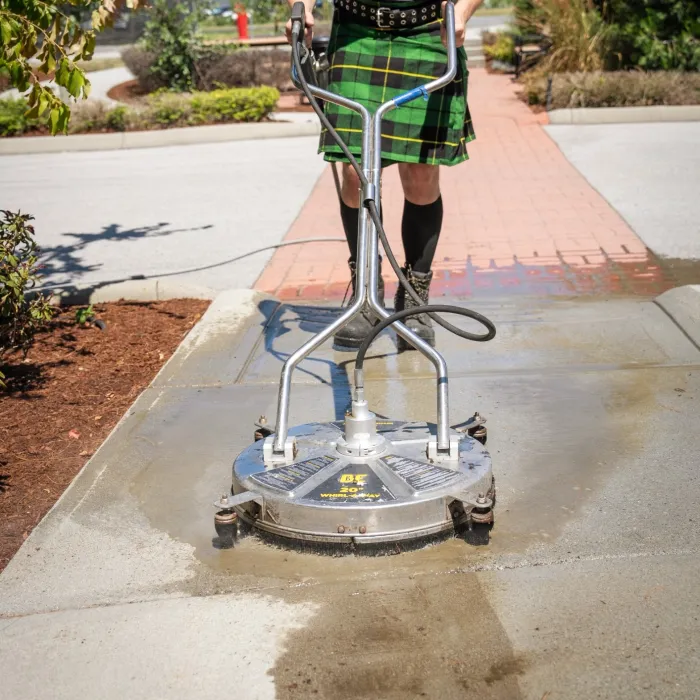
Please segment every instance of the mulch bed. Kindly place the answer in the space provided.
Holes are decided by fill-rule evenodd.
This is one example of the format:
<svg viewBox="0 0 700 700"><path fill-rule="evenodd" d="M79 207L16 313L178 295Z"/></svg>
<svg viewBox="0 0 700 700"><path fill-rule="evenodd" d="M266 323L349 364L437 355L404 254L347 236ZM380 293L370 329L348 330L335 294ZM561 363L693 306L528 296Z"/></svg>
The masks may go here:
<svg viewBox="0 0 700 700"><path fill-rule="evenodd" d="M142 89L137 79L133 79L114 86L108 90L107 97L118 102L129 104L143 104L148 93Z"/></svg>
<svg viewBox="0 0 700 700"><path fill-rule="evenodd" d="M7 377L5 390L0 389L0 560L1 571L32 530L60 496L84 464L98 448L121 417L172 354L184 336L201 316L210 302L186 299L147 303L120 302L95 306L96 317L107 325L104 331L94 326L82 327L75 324L75 308L66 307L59 311L46 332L41 333L25 359L20 353L4 357L2 368Z"/></svg>

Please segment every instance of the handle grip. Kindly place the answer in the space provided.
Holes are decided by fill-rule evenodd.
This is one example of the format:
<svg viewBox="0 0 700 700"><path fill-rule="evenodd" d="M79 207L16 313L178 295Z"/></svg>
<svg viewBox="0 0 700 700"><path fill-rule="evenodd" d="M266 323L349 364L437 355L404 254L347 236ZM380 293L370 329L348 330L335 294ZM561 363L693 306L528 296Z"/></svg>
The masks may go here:
<svg viewBox="0 0 700 700"><path fill-rule="evenodd" d="M300 22L300 35L304 33L305 27L305 18L306 10L305 6L303 2L297 1L299 2L295 2L292 8L291 16L292 24L296 22Z"/></svg>
<svg viewBox="0 0 700 700"><path fill-rule="evenodd" d="M304 41L306 8L303 2L298 1L293 4L291 16L292 25L291 29L293 58L292 59L292 78L293 82L297 87L301 87L301 83L295 62L294 56L298 57L300 71L309 85L317 86L318 82L314 66L314 57L312 52Z"/></svg>

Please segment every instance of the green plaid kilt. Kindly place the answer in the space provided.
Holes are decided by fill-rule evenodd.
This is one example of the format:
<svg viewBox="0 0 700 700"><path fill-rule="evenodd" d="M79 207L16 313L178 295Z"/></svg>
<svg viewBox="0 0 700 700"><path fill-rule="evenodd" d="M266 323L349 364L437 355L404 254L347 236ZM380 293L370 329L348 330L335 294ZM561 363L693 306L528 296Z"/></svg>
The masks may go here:
<svg viewBox="0 0 700 700"><path fill-rule="evenodd" d="M410 30L388 31L351 23L338 23L336 11L328 50L331 65L329 90L361 103L372 112L382 103L442 75L446 71L447 57L440 36L440 21ZM467 102L468 73L464 48L458 49L458 72L454 81L439 91L432 93L427 100L420 98L389 112L382 123L382 158L385 165L397 162L454 165L468 159L466 144L475 138ZM345 141L353 155L359 155L361 150L361 118L346 108L327 103L323 107L331 123ZM325 129L321 135L319 149L327 161L344 161L343 153ZM411 7L415 3L401 3L403 7ZM381 6L396 6L385 2Z"/></svg>

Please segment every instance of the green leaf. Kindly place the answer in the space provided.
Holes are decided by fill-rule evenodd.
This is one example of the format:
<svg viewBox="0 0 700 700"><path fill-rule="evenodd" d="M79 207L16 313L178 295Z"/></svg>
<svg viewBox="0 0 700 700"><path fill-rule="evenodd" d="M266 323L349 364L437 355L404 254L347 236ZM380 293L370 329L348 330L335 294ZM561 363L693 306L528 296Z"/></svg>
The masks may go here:
<svg viewBox="0 0 700 700"><path fill-rule="evenodd" d="M66 58L62 58L60 62L57 70L55 75L55 79L56 83L66 88L70 75L69 63Z"/></svg>
<svg viewBox="0 0 700 700"><path fill-rule="evenodd" d="M38 112L40 116L46 111L49 106L49 100L47 94L43 92L39 97L38 104Z"/></svg>
<svg viewBox="0 0 700 700"><path fill-rule="evenodd" d="M18 61L10 64L10 76L12 84L21 92L24 92L29 86L29 82L28 78L29 72L25 63L21 61Z"/></svg>
<svg viewBox="0 0 700 700"><path fill-rule="evenodd" d="M53 50L49 50L48 54L44 63L45 67L45 71L47 74L53 72L56 67L56 60L53 54Z"/></svg>
<svg viewBox="0 0 700 700"><path fill-rule="evenodd" d="M0 34L2 41L3 46L9 46L10 43L13 36L12 26L8 18L0 17Z"/></svg>
<svg viewBox="0 0 700 700"><path fill-rule="evenodd" d="M59 126L59 111L57 108L53 108L50 112L49 117L49 121L50 131L53 136L57 133Z"/></svg>
<svg viewBox="0 0 700 700"><path fill-rule="evenodd" d="M85 76L81 69L77 67L73 67L66 87L68 91L73 97L78 98L85 83Z"/></svg>
<svg viewBox="0 0 700 700"><path fill-rule="evenodd" d="M38 100L31 109L28 110L25 115L27 119L38 119L40 112L40 106Z"/></svg>
<svg viewBox="0 0 700 700"><path fill-rule="evenodd" d="M70 116L70 110L68 106L64 104L61 104L58 109L59 117L58 116L57 128L61 133L66 133Z"/></svg>

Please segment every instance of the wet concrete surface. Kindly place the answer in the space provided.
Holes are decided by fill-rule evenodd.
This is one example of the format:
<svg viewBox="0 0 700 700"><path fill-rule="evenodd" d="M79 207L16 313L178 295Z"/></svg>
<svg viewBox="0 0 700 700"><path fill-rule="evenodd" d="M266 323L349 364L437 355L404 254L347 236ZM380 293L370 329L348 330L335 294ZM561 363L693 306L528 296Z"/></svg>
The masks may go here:
<svg viewBox="0 0 700 700"><path fill-rule="evenodd" d="M700 260L657 255L649 249L642 253L634 253L622 246L619 253L610 253L601 247L588 250L558 251L547 258L533 254L489 261L447 257L436 261L430 296L467 297L471 299L489 299L501 297L580 298L623 297L638 296L644 298L652 297L677 286L700 283ZM310 282L302 284L295 283L277 290L277 296L286 301L325 299L339 301L346 296L347 282L322 284ZM391 275L387 275L387 300L393 299L396 287Z"/></svg>
<svg viewBox="0 0 700 700"><path fill-rule="evenodd" d="M229 486L232 458L249 443L258 414L274 415L278 374L283 358L335 311L285 306L257 297L250 320L199 337L162 372L0 577L0 654L13 698L36 697L41 684L57 678L55 697L81 697L80 667L100 663L106 672L88 676L102 698L155 697L147 665L135 660L141 648L171 654L185 682L164 684L168 697L211 698L212 688L233 688L241 698L584 698L695 697L698 684L700 494L697 459L700 442L700 351L652 301L622 297L608 300L494 300L476 307L498 322L499 339L481 347L440 334L438 342L451 364L451 420L458 424L476 410L486 415L498 489L497 520L489 546L471 547L456 538L394 557L340 557L280 550L249 536L227 552L215 547L212 500ZM436 420L431 365L412 352L397 357L392 335L380 337L367 366L371 407L387 417ZM291 423L342 417L348 400L352 356L329 347L321 349L295 376ZM38 669L6 662L18 650L50 650L50 660ZM189 655L175 654L172 639L180 635ZM157 668L166 675L174 667L163 661Z"/></svg>

